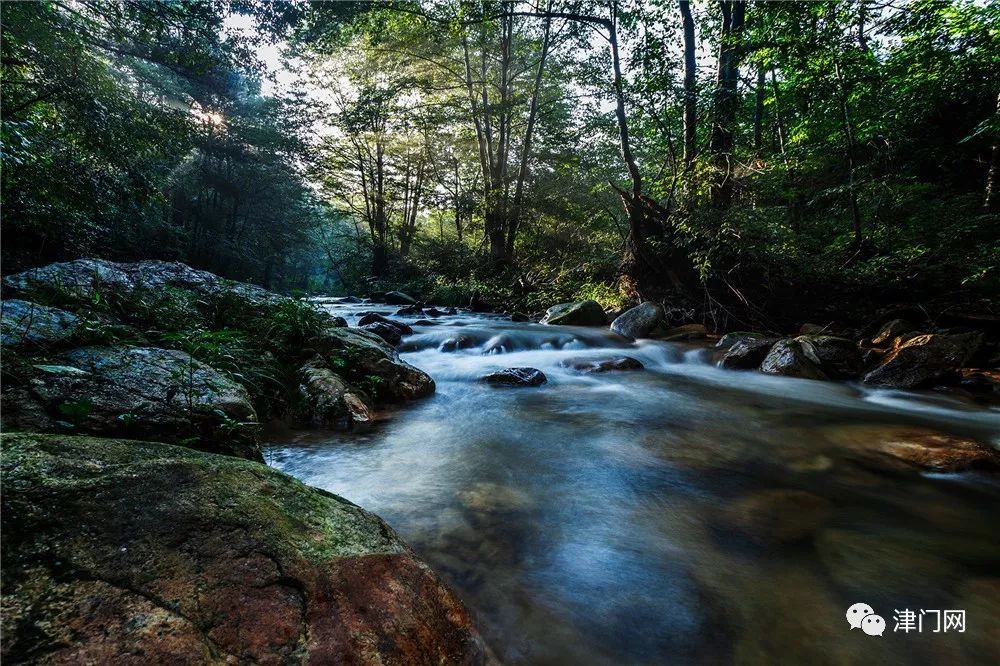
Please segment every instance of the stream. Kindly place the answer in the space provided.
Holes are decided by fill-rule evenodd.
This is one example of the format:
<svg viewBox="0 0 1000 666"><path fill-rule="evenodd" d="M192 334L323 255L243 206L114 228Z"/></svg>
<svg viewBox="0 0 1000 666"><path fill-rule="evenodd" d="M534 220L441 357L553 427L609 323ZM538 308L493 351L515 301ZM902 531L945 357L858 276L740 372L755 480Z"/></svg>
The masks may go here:
<svg viewBox="0 0 1000 666"><path fill-rule="evenodd" d="M1000 411L931 392L905 392L717 369L712 348L691 344L625 340L604 329L519 324L487 314L444 316L404 337L402 358L432 375L438 387L433 397L393 409L374 428L362 433L301 431L271 434L265 455L269 464L308 483L345 497L382 517L452 586L469 607L494 655L505 664L980 664L1000 661L1000 475L988 472L918 473L872 450L872 443L891 442L926 431L969 437L1000 446ZM539 388L496 389L477 381L489 371L514 366L538 367L549 379ZM896 631L896 611L965 610L966 630L933 631L934 615L922 614L922 631ZM559 364L568 358L628 355L642 362L644 370L583 375ZM864 601L887 622L882 637L848 627L847 608ZM354 324L361 312L376 311L391 317L398 307L331 303L324 306ZM443 342L462 339L458 351L440 351ZM416 317L393 317L412 324Z"/></svg>

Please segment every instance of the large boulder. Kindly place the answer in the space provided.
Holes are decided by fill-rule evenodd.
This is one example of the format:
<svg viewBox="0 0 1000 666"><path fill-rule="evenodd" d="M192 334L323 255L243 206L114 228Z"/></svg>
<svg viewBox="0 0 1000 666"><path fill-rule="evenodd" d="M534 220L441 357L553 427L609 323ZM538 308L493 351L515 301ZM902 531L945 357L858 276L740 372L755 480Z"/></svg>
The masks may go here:
<svg viewBox="0 0 1000 666"><path fill-rule="evenodd" d="M861 350L854 341L839 337L824 335L802 335L794 339L799 344L806 355L825 375L832 379L847 379L859 377L864 368L864 363Z"/></svg>
<svg viewBox="0 0 1000 666"><path fill-rule="evenodd" d="M496 371L481 378L482 382L495 386L518 387L534 387L539 386L547 382L547 378L543 372L537 369L528 367L514 367Z"/></svg>
<svg viewBox="0 0 1000 666"><path fill-rule="evenodd" d="M409 295L399 291L391 291L384 294L383 299L384 302L391 305L417 305L418 301Z"/></svg>
<svg viewBox="0 0 1000 666"><path fill-rule="evenodd" d="M400 335L407 335L412 334L413 330L408 324L388 318L380 314L373 312L368 312L359 318L358 325L360 327L375 323L387 325L397 330Z"/></svg>
<svg viewBox="0 0 1000 666"><path fill-rule="evenodd" d="M182 263L151 260L128 263L120 263L97 259L80 259L72 261L52 264L5 277L2 288L7 296L13 295L34 300L84 304L110 298L133 298L139 291L159 292L166 288L181 289L209 297L234 296L254 305L271 305L289 299L254 285L227 280L209 272L195 269Z"/></svg>
<svg viewBox="0 0 1000 666"><path fill-rule="evenodd" d="M362 392L350 385L325 365L323 359L318 356L299 369L299 380L300 414L302 420L316 426L351 428L370 425L374 418L369 398Z"/></svg>
<svg viewBox="0 0 1000 666"><path fill-rule="evenodd" d="M981 333L971 332L956 334L926 334L913 337L895 347L886 354L881 363L864 377L864 383L899 388L914 388L927 385L950 374L956 374L976 352L982 343L983 337Z"/></svg>
<svg viewBox="0 0 1000 666"><path fill-rule="evenodd" d="M340 497L310 487L258 463L147 442L24 434L3 436L2 474L4 613L2 655L5 663L97 664L334 663L357 664L482 664L488 653L461 602L382 520Z"/></svg>
<svg viewBox="0 0 1000 666"><path fill-rule="evenodd" d="M650 332L665 319L665 313L663 307L657 303L647 301L626 311L615 319L610 326L611 330L621 336L633 339L647 337Z"/></svg>
<svg viewBox="0 0 1000 666"><path fill-rule="evenodd" d="M810 359L801 342L796 339L783 339L774 344L761 364L759 369L762 373L809 379L827 379L827 377L819 367Z"/></svg>
<svg viewBox="0 0 1000 666"><path fill-rule="evenodd" d="M728 369L753 369L758 368L767 356L771 349L778 340L774 338L745 337L739 340L732 345L719 362L720 367Z"/></svg>
<svg viewBox="0 0 1000 666"><path fill-rule="evenodd" d="M324 336L314 342L317 350L327 362L328 366L349 382L377 400L387 402L412 400L432 394L435 389L434 381L424 372L401 360L395 350L375 334L356 328L338 328L327 329Z"/></svg>
<svg viewBox="0 0 1000 666"><path fill-rule="evenodd" d="M107 436L124 436L186 444L207 450L261 460L257 439L257 418L249 396L243 387L182 351L130 346L82 347L55 357L55 363L33 366L34 376L23 383L5 387L3 393L3 424L5 430L72 431Z"/></svg>
<svg viewBox="0 0 1000 666"><path fill-rule="evenodd" d="M33 347L50 348L73 339L81 329L82 322L78 316L66 311L18 299L7 299L2 302L2 318L0 318L0 337L3 345L18 347Z"/></svg>
<svg viewBox="0 0 1000 666"><path fill-rule="evenodd" d="M596 302L592 300L558 304L549 308L540 323L551 325L603 326L607 324L607 317L602 307Z"/></svg>

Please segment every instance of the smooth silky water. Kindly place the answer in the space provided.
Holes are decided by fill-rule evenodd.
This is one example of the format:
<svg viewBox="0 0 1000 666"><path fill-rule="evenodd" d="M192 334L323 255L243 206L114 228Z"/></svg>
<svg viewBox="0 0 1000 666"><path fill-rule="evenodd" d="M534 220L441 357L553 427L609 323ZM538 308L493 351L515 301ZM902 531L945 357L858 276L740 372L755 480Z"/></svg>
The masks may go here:
<svg viewBox="0 0 1000 666"><path fill-rule="evenodd" d="M710 348L650 341L630 342L604 330L515 323L481 315L461 314L436 320L404 339L402 358L431 374L438 386L433 397L393 410L378 426L362 434L309 431L274 435L265 455L270 464L306 482L342 496L382 516L464 598L495 655L505 663L560 664L895 664L997 664L1000 654L1000 477L983 473L921 474L881 464L870 443L928 430L974 438L1000 447L1000 412L934 394L876 390L853 384L791 379L717 369ZM930 620L922 633L894 632L893 610L965 609L966 632L932 633ZM582 376L558 364L567 357L625 355L640 359L646 370ZM541 388L495 389L476 380L493 369L525 365L543 370L549 379ZM866 602L887 620L882 638L850 630L844 613L854 602ZM394 306L327 304L353 324L363 311L395 312ZM439 352L443 342L461 339L464 349Z"/></svg>

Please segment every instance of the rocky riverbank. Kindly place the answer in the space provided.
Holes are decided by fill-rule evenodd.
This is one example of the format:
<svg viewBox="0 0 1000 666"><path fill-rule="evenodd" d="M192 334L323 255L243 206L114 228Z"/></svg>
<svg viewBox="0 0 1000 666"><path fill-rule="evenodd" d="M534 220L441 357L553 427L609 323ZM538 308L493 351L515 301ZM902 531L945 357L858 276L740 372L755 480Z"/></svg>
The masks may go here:
<svg viewBox="0 0 1000 666"><path fill-rule="evenodd" d="M463 605L380 519L340 498L303 485L261 464L259 428L266 419L350 429L368 424L381 404L421 398L435 391L432 378L407 363L375 332L352 327L310 304L175 263L151 261L126 264L84 259L8 276L3 282L3 514L4 658L16 663L484 663L488 654Z"/></svg>

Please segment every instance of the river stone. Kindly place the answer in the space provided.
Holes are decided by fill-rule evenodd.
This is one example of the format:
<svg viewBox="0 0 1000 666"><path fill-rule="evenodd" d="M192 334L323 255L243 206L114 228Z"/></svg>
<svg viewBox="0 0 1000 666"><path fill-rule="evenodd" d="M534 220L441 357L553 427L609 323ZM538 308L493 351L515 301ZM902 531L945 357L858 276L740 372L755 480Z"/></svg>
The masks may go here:
<svg viewBox="0 0 1000 666"><path fill-rule="evenodd" d="M647 301L628 310L613 320L610 327L612 331L624 337L635 339L645 337L659 324L665 319L665 313L663 307L658 303Z"/></svg>
<svg viewBox="0 0 1000 666"><path fill-rule="evenodd" d="M391 327L397 330L399 334L404 335L412 334L412 327L403 322L385 317L379 313L369 312L359 318L358 323L359 328L370 324L377 323L383 324Z"/></svg>
<svg viewBox="0 0 1000 666"><path fill-rule="evenodd" d="M22 434L3 436L4 597L3 656L5 663L99 664L320 663L381 664L484 664L488 653L463 604L381 519L353 504L258 463L157 443L50 435Z"/></svg>
<svg viewBox="0 0 1000 666"><path fill-rule="evenodd" d="M373 409L367 396L350 385L325 365L322 357L318 357L305 364L299 371L299 388L300 404L303 420L315 426L327 426L351 428L370 425L373 420Z"/></svg>
<svg viewBox="0 0 1000 666"><path fill-rule="evenodd" d="M778 340L774 338L744 338L731 346L719 363L720 367L728 369L753 369L758 368L767 356L771 349Z"/></svg>
<svg viewBox="0 0 1000 666"><path fill-rule="evenodd" d="M549 308L540 323L551 325L603 326L607 324L607 318L605 312L598 303L592 300L558 304Z"/></svg>
<svg viewBox="0 0 1000 666"><path fill-rule="evenodd" d="M57 357L58 364L41 366L45 370L22 386L7 388L3 394L3 422L5 430L74 431L96 435L140 437L159 441L188 443L201 449L260 460L255 413L246 390L240 385L181 351L146 347L115 346L78 348Z"/></svg>
<svg viewBox="0 0 1000 666"><path fill-rule="evenodd" d="M661 326L656 328L648 334L649 336L663 341L685 341L706 338L708 331L704 325L695 323L674 327L667 328Z"/></svg>
<svg viewBox="0 0 1000 666"><path fill-rule="evenodd" d="M327 366L333 369L352 385L363 388L368 395L379 401L392 402L421 398L433 393L435 389L434 381L424 372L399 359L398 353L375 334L358 328L330 328L321 340L314 341L317 349L327 362Z"/></svg>
<svg viewBox="0 0 1000 666"><path fill-rule="evenodd" d="M833 512L833 505L827 500L804 490L782 488L762 490L735 500L722 511L730 524L754 541L761 544L784 544L797 542L809 538L828 521Z"/></svg>
<svg viewBox="0 0 1000 666"><path fill-rule="evenodd" d="M600 373L612 371L618 371L639 370L644 368L643 364L635 358L624 356L611 358L585 358L575 357L562 360L559 365L579 372L588 373Z"/></svg>
<svg viewBox="0 0 1000 666"><path fill-rule="evenodd" d="M417 305L418 303L416 299L400 291L391 291L384 294L383 299L384 302L391 305Z"/></svg>
<svg viewBox="0 0 1000 666"><path fill-rule="evenodd" d="M61 309L49 307L18 299L7 299L2 301L2 318L0 318L0 337L3 345L18 347L23 346L50 347L69 341L80 329L82 323L76 315Z"/></svg>
<svg viewBox="0 0 1000 666"><path fill-rule="evenodd" d="M360 326L361 329L372 333L378 336L388 344L394 347L398 345L402 339L399 330L392 326L382 322L377 321Z"/></svg>
<svg viewBox="0 0 1000 666"><path fill-rule="evenodd" d="M395 312L395 316L419 316L423 314L423 309L418 305L409 305L399 309Z"/></svg>
<svg viewBox="0 0 1000 666"><path fill-rule="evenodd" d="M826 376L808 356L804 350L802 344L795 339L783 339L774 344L761 364L759 369L762 373L809 379L827 379Z"/></svg>
<svg viewBox="0 0 1000 666"><path fill-rule="evenodd" d="M824 374L833 379L847 379L859 377L864 368L863 358L860 348L854 341L838 337L823 335L803 335L795 338L808 358L819 367Z"/></svg>
<svg viewBox="0 0 1000 666"><path fill-rule="evenodd" d="M736 344L743 341L765 339L764 335L760 333L745 331L735 331L724 334L718 341L715 346L719 348L731 348Z"/></svg>
<svg viewBox="0 0 1000 666"><path fill-rule="evenodd" d="M890 351L879 365L864 377L865 383L898 388L914 388L927 385L950 374L957 373L962 367L976 352L982 344L983 334L975 332L956 334L926 334L913 337Z"/></svg>
<svg viewBox="0 0 1000 666"><path fill-rule="evenodd" d="M457 351L463 349L474 347L476 343L474 339L464 335L460 335L458 336L444 340L438 347L438 351L447 353Z"/></svg>
<svg viewBox="0 0 1000 666"><path fill-rule="evenodd" d="M904 334L915 330L915 326L911 323L903 319L893 319L882 326L879 330L872 338L871 342L873 346L881 347L892 343L898 337Z"/></svg>
<svg viewBox="0 0 1000 666"><path fill-rule="evenodd" d="M539 386L547 382L547 377L538 369L527 367L516 367L501 370L491 373L481 378L482 382L497 386Z"/></svg>

